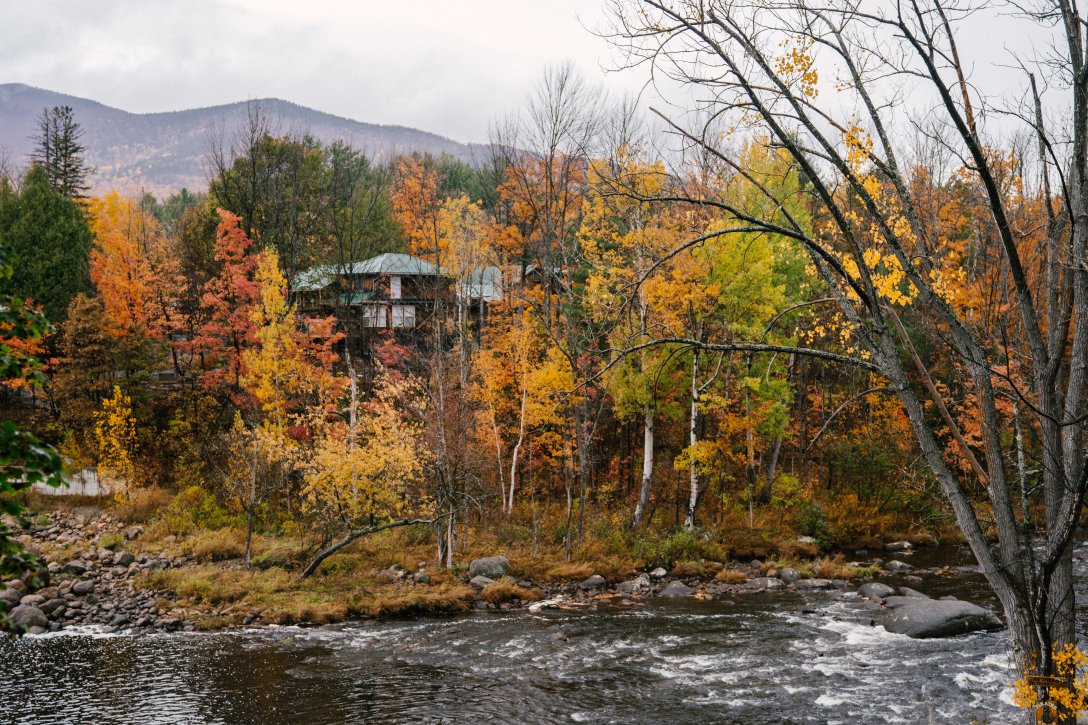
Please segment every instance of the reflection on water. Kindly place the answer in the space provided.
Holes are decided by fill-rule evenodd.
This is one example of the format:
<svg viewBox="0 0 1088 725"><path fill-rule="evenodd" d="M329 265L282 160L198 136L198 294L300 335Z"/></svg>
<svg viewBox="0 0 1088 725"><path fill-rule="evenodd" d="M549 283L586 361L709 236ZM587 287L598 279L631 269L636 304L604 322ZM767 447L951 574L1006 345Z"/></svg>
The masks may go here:
<svg viewBox="0 0 1088 725"><path fill-rule="evenodd" d="M735 602L651 602L641 606L604 608L595 612L489 613L420 621L354 624L322 629L276 628L233 633L131 637L47 636L0 644L0 675L8 686L0 690L0 720L21 723L232 723L457 722L742 723L969 722L973 715L1004 723L1016 716L1003 692L1010 679L1005 634L979 634L947 640L916 641L873 627L851 597L838 593L809 595L778 593L737 597Z"/></svg>

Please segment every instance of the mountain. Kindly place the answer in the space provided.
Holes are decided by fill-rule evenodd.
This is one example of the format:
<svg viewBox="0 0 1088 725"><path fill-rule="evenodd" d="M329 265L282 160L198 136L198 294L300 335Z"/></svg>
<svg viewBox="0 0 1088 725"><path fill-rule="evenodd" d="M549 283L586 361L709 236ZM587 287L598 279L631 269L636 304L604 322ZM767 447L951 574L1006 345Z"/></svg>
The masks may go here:
<svg viewBox="0 0 1088 725"><path fill-rule="evenodd" d="M83 127L87 162L97 169L91 180L93 194L112 189L131 192L145 190L163 196L184 187L201 191L207 184L204 160L210 141L215 134L229 134L245 121L250 104L256 103L278 130L307 132L326 143L342 138L375 159L387 159L399 154L415 152L438 154L447 153L470 162L479 146L464 144L431 133L407 127L369 124L329 114L278 99L264 99L182 111L142 114L132 113L93 101L12 82L0 85L0 158L18 169L26 163L34 145L38 118L43 108L64 105L73 107L75 120Z"/></svg>

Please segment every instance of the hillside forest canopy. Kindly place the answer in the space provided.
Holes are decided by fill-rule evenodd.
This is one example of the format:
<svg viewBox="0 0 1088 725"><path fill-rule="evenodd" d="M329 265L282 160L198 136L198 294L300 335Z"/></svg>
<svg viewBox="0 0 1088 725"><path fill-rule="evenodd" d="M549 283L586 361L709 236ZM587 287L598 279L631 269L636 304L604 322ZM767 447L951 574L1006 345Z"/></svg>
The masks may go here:
<svg viewBox="0 0 1088 725"><path fill-rule="evenodd" d="M351 145L283 131L254 104L245 123L208 143L208 187L159 198L116 192L89 198L77 117L47 108L32 164L0 180L0 244L13 270L0 283L6 306L2 396L12 467L35 472L25 483L92 470L122 507L169 493L186 502L188 529L238 528L246 567L260 537L291 536L302 542L296 572L319 577L328 558L375 532L405 527L432 543L435 561L452 569L475 540L559 553L569 563L610 555L652 564L793 552L847 552L899 538L963 541L970 547L1003 609L1022 668L1044 678L1066 672L1053 654L1075 642L1072 554L1088 488L1084 437L1088 414L1088 186L1088 75L1083 20L1067 2L1021 7L1018 22L1051 33L1053 59L1020 68L1023 89L1000 96L971 83L955 41L970 28L974 8L962 3L616 2L606 33L629 65L650 67L700 110L645 109L585 82L569 64L545 70L520 112L495 124L489 152L474 162L412 154L379 163Z"/></svg>

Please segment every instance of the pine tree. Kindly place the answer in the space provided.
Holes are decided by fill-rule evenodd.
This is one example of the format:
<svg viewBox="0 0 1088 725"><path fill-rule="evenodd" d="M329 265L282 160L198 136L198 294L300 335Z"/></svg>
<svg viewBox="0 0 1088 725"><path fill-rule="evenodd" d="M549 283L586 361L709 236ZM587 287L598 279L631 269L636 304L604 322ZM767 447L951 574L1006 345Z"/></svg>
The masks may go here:
<svg viewBox="0 0 1088 725"><path fill-rule="evenodd" d="M42 167L51 186L70 199L80 199L85 197L84 193L90 188L87 179L93 171L82 158L86 148L81 142L84 131L74 118L73 109L69 106L56 106L43 110L38 120L38 135L34 137L36 148L32 155L33 160Z"/></svg>
<svg viewBox="0 0 1088 725"><path fill-rule="evenodd" d="M78 204L52 188L42 166L33 164L16 192L10 185L0 182L0 242L10 253L15 266L14 276L0 281L0 292L31 300L40 307L50 321L60 322L64 320L69 303L76 294L90 290L88 257L92 244L92 236L84 213Z"/></svg>

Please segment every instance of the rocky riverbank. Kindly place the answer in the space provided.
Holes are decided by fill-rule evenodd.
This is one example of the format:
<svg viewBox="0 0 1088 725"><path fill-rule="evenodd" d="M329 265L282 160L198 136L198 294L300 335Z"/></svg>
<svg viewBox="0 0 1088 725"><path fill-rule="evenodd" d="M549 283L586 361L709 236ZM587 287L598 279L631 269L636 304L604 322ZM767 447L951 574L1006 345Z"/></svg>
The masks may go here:
<svg viewBox="0 0 1088 725"><path fill-rule="evenodd" d="M187 620L188 611L177 607L169 594L142 589L136 582L145 573L186 565L189 559L161 554L134 553L130 550L144 530L139 526L126 526L105 513L91 509L86 511L56 512L47 515L48 524L41 522L22 538L24 545L39 554L47 565L44 569L7 582L0 592L0 606L7 606L9 622L21 631L35 634L83 625L95 625L107 632L129 629L140 631L173 631L194 628Z"/></svg>
<svg viewBox="0 0 1088 725"><path fill-rule="evenodd" d="M924 582L923 576L956 575L949 569L917 570L906 561L912 548L908 542L892 542L886 548L887 561L877 557L854 564L780 566L758 560L728 566L709 560L671 570L658 568L611 580L599 574L573 580L540 582L518 576L517 568L503 555L475 559L458 574L429 569L423 561L413 573L398 565L370 571L350 588L327 595L357 603L317 615L302 607L297 616L288 617L247 598L244 590L233 600L210 593L200 601L178 594L178 588L151 586L200 568L240 572L237 560L207 565L178 550L172 536L146 547L141 526L127 526L98 508L45 513L23 538L24 544L39 552L47 566L42 570L8 582L0 594L0 606L7 609L9 622L21 631L36 634L89 625L106 632L186 631L276 623L325 623L353 617L419 611L542 609L585 608L608 604L629 604L645 598L724 600L767 592L793 592L803 597L816 592L848 592L875 575L891 576L911 586ZM960 600L932 599L912 588L871 582L862 586L858 595L873 612L874 621L892 631L919 637L941 636L1001 626L994 613ZM403 602L399 607L356 604L368 595ZM380 595L366 589L370 581L386 587ZM841 576L819 576L820 571L831 571Z"/></svg>

